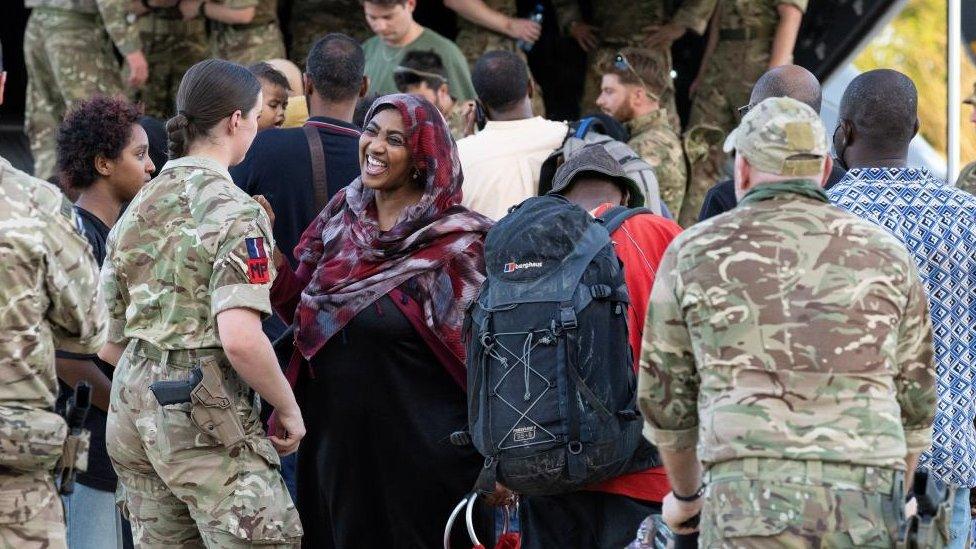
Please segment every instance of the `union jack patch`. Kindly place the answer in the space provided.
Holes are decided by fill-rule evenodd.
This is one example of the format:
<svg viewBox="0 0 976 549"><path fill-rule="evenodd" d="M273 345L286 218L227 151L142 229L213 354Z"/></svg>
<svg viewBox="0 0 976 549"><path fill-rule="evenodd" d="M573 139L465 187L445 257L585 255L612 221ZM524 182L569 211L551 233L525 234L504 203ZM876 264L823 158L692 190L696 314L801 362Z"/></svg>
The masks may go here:
<svg viewBox="0 0 976 549"><path fill-rule="evenodd" d="M264 284L270 282L270 276L267 252L265 248L265 237L245 238L248 257L247 263L248 267L248 277L251 284Z"/></svg>

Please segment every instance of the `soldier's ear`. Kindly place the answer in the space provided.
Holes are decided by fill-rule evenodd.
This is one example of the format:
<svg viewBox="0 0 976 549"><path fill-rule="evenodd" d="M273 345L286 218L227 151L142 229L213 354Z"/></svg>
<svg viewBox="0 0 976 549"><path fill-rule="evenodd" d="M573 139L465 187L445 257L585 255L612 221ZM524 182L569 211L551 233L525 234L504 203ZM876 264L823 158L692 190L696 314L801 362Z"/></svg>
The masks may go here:
<svg viewBox="0 0 976 549"><path fill-rule="evenodd" d="M364 98L368 93L370 82L370 78L366 75L364 75L362 81L359 93L359 98Z"/></svg>

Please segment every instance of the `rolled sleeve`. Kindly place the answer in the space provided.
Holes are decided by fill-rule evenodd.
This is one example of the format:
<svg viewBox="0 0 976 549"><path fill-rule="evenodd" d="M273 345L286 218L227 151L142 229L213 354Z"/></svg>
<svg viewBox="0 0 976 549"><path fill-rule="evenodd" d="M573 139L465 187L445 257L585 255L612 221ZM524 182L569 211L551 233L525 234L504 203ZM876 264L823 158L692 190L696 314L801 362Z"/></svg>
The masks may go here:
<svg viewBox="0 0 976 549"><path fill-rule="evenodd" d="M918 429L905 430L906 445L908 453L916 454L921 453L929 449L932 439L932 428L930 426Z"/></svg>
<svg viewBox="0 0 976 549"><path fill-rule="evenodd" d="M272 311L270 299L270 287L266 285L240 284L220 286L214 292L211 299L211 311L214 316L223 311L236 308L246 308L258 311L264 315L270 315Z"/></svg>
<svg viewBox="0 0 976 549"><path fill-rule="evenodd" d="M657 429L652 427L653 435L653 441L658 448L674 452L691 449L696 447L698 440L698 429L697 425L695 427L686 429L674 430Z"/></svg>

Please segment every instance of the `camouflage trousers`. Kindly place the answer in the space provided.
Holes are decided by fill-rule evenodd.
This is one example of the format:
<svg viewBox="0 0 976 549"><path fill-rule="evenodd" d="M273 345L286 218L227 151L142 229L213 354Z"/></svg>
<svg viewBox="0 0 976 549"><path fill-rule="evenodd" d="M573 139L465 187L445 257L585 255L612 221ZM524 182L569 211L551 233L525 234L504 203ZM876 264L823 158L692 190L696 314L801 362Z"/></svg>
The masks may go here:
<svg viewBox="0 0 976 549"><path fill-rule="evenodd" d="M689 227L697 221L705 195L710 187L731 175L727 165L727 155L721 150L726 136L739 122L738 108L748 104L754 84L768 68L771 44L768 40L720 41L702 76L694 97L684 138L685 152L690 167L688 189L677 221L684 227Z"/></svg>
<svg viewBox="0 0 976 549"><path fill-rule="evenodd" d="M589 113L599 112L596 101L601 92L602 75L598 67L600 60L614 56L622 49L626 47L644 47L640 42L635 43L601 47L590 54L580 111L584 116ZM669 121L676 132L680 134L681 122L677 114L674 85L670 77L672 63L670 51L662 49L657 51L660 55L660 66L665 67L669 75L666 81L669 85L660 98L660 106L667 110Z"/></svg>
<svg viewBox="0 0 976 549"><path fill-rule="evenodd" d="M279 472L280 461L270 442L265 437L259 419L259 404L247 386L231 368L220 349L164 352L134 339L127 347L114 376L106 433L108 452L120 481L118 497L124 515L132 522L134 545L143 548L186 547L233 548L257 545L264 547L297 547L303 534L298 515ZM192 368L202 356L217 356L221 362L224 388L233 399L246 436L243 444L228 449L199 429L190 419L190 404L159 405L147 387L156 380L188 380Z"/></svg>
<svg viewBox="0 0 976 549"><path fill-rule="evenodd" d="M904 473L891 469L823 462L756 458L747 458L712 465L706 474L705 504L701 516L699 546L703 548L816 548L893 547L904 524Z"/></svg>
<svg viewBox="0 0 976 549"><path fill-rule="evenodd" d="M262 24L239 25L235 26L219 24L211 33L211 42L213 53L215 57L235 62L246 66L258 62L285 57L285 52L283 36L276 20Z"/></svg>
<svg viewBox="0 0 976 549"><path fill-rule="evenodd" d="M140 37L144 46L143 50L150 68L148 80L138 92L136 98L145 104L145 114L165 121L174 115L176 95L183 75L195 63L207 57L208 48L205 24L201 19L187 21L167 19L152 14L139 18Z"/></svg>
<svg viewBox="0 0 976 549"><path fill-rule="evenodd" d="M63 507L55 487L52 473L45 471L27 473L4 468L0 468L0 549L57 549L66 547L66 534Z"/></svg>
<svg viewBox="0 0 976 549"><path fill-rule="evenodd" d="M79 102L87 99L97 93L112 95L124 93L120 68L114 56L112 44L98 16L44 8L35 8L30 15L25 31L24 50L27 73L26 128L35 164L35 175L46 180L56 172L56 132L65 112Z"/></svg>

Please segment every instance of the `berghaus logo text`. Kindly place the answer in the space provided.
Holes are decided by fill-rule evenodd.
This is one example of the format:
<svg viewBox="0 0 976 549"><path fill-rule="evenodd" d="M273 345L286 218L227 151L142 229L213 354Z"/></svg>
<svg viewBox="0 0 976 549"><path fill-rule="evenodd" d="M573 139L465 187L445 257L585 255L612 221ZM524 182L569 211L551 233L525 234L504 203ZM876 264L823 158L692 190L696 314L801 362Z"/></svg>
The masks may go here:
<svg viewBox="0 0 976 549"><path fill-rule="evenodd" d="M524 263L509 262L504 265L503 272L508 274L517 270L531 268L539 268L543 266L543 262L522 262Z"/></svg>

